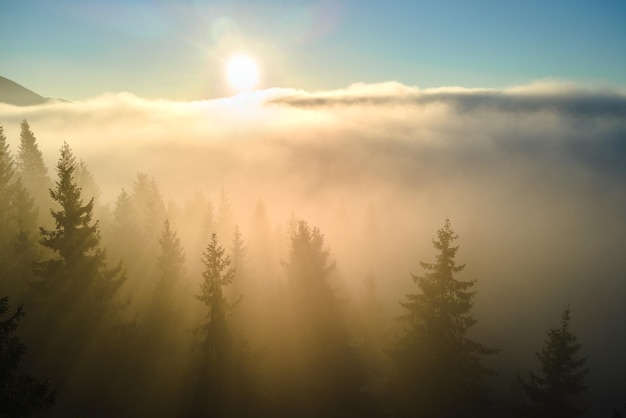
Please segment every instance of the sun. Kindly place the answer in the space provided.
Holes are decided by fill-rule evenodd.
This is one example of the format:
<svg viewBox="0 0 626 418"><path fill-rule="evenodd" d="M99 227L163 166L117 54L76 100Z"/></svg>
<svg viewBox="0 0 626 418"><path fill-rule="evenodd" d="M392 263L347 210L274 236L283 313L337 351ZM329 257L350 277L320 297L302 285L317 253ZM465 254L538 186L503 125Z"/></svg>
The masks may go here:
<svg viewBox="0 0 626 418"><path fill-rule="evenodd" d="M238 91L245 91L253 89L258 84L259 78L259 72L257 64L254 60L247 56L241 55L237 55L230 59L227 66L227 75L228 81L232 88Z"/></svg>

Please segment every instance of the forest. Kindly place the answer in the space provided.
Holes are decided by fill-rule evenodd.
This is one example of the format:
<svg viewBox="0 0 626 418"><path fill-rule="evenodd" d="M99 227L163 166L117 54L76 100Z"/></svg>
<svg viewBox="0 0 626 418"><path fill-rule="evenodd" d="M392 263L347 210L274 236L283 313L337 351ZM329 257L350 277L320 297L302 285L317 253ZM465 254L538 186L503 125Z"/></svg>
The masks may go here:
<svg viewBox="0 0 626 418"><path fill-rule="evenodd" d="M72 139L58 143L56 155L44 155L38 142L39 133L24 119L14 139L0 130L0 417L172 417L176 416L255 417L571 417L586 416L623 417L626 406L613 397L602 396L618 391L624 361L618 362L615 374L606 376L612 358L600 359L603 345L591 340L593 324L581 314L593 310L580 302L580 284L554 290L547 284L554 270L537 268L545 277L525 277L548 287L543 295L538 289L505 295L481 281L481 274L493 268L504 276L511 261L481 255L500 245L486 222L469 229L461 207L448 213L412 214L434 220L413 228L395 206L399 201L381 198L355 209L353 202L329 199L302 208L288 205L271 211L279 192L266 201L262 190L252 190L244 199L241 185L213 182L212 187L167 196L152 173L139 171L126 180L126 186L104 192L90 166L72 147ZM538 249L527 263L546 266L553 255ZM539 244L521 238L509 250L519 252ZM524 233L523 226L511 225L508 234ZM410 230L410 238L397 231ZM554 292L562 297L551 303ZM433 192L431 199L445 199Z"/></svg>

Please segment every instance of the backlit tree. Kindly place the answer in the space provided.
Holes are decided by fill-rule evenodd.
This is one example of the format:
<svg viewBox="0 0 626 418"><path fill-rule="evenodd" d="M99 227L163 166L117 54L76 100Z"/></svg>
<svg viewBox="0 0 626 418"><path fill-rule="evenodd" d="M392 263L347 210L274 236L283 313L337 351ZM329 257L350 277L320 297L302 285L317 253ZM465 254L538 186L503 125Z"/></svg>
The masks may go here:
<svg viewBox="0 0 626 418"><path fill-rule="evenodd" d="M437 231L437 239L433 240L433 244L438 253L434 262L419 262L424 271L422 275L411 275L419 291L406 295L406 300L400 303L406 312L398 318L407 327L395 351L395 356L398 361L402 398L400 402L404 413L429 417L483 416L486 403L486 387L485 378L492 372L482 364L482 356L496 352L467 337L468 330L477 322L470 313L473 303L475 281L460 281L455 276L466 267L456 263L455 258L459 247L452 244L458 237L452 228L448 218L442 228Z"/></svg>
<svg viewBox="0 0 626 418"><path fill-rule="evenodd" d="M585 368L586 358L579 355L580 347L577 338L570 330L570 310L568 306L562 314L560 327L549 330L547 339L543 348L536 355L541 365L541 374L535 374L531 372L528 381L523 383L524 390L531 402L532 415L537 417L566 418L582 416L586 409L581 396L587 389L585 378L589 370Z"/></svg>

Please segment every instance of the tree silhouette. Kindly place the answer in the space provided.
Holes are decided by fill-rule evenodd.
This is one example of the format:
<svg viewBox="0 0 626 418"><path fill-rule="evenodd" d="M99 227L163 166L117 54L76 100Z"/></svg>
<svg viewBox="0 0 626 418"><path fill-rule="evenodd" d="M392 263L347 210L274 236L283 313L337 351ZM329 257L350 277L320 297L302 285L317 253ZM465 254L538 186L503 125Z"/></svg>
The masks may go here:
<svg viewBox="0 0 626 418"><path fill-rule="evenodd" d="M14 285L15 296L21 296L29 292L36 279L36 276L33 270L33 264L41 259L41 247L38 245L36 232L38 228L37 223L38 211L35 205L34 200L23 186L19 177L13 186L12 197L10 203L10 215L16 226L11 238L11 247L8 253L11 254L10 265L11 263L10 276L14 279L13 287Z"/></svg>
<svg viewBox="0 0 626 418"><path fill-rule="evenodd" d="M14 233L15 227L11 214L11 202L13 195L13 185L15 174L14 162L4 135L3 126L0 124L0 231L3 231L0 235L0 254L7 254L10 247L10 241L11 237ZM6 276L9 268L6 264L9 260L8 256L0 259L0 274L4 275L3 280L7 280Z"/></svg>
<svg viewBox="0 0 626 418"><path fill-rule="evenodd" d="M454 277L466 267L456 263L455 258L459 247L452 244L458 238L447 218L442 228L437 231L437 238L432 243L438 252L435 263L419 262L425 273L420 276L411 274L420 292L406 295L406 300L400 303L406 312L398 319L406 325L406 332L400 339L394 353L399 363L402 399L401 404L404 413L411 415L419 413L426 417L483 416L486 403L486 386L484 378L491 373L482 363L481 356L495 353L496 350L490 349L468 338L467 331L477 322L471 315L474 293L471 289L476 281L460 281Z"/></svg>
<svg viewBox="0 0 626 418"><path fill-rule="evenodd" d="M216 233L212 233L210 241L202 257L202 262L204 269L202 275L204 280L201 284L201 292L195 297L208 307L207 320L201 329L205 337L203 343L206 356L219 362L224 359L230 348L230 337L227 324L230 305L222 288L232 283L235 272L231 265L230 257L225 254L225 249L219 245Z"/></svg>
<svg viewBox="0 0 626 418"><path fill-rule="evenodd" d="M568 306L562 314L560 327L549 330L547 339L543 348L536 355L541 364L541 374L537 375L530 371L529 382L523 382L524 389L531 402L531 410L536 417L565 418L582 416L586 408L580 396L588 389L584 382L589 370L584 368L586 357L579 357L579 351L581 346L577 341L577 337L570 331L570 310Z"/></svg>
<svg viewBox="0 0 626 418"><path fill-rule="evenodd" d="M22 179L24 186L34 198L37 207L49 207L49 200L48 189L52 186L52 182L47 174L47 169L44 163L42 153L40 150L35 136L31 130L27 120L22 120L21 127L20 140L17 157L17 161L19 170L19 175Z"/></svg>
<svg viewBox="0 0 626 418"><path fill-rule="evenodd" d="M8 309L9 297L1 297L0 302L0 418L14 418L27 417L39 410L49 409L55 402L55 393L50 388L48 383L39 381L21 370L21 361L26 351L25 346L15 334L19 321L24 315L23 307L19 306L14 314L5 319Z"/></svg>
<svg viewBox="0 0 626 418"><path fill-rule="evenodd" d="M199 344L198 360L196 364L194 381L193 398L189 403L190 416L210 415L215 416L228 416L232 406L234 393L232 383L235 372L233 368L234 364L232 337L229 327L229 313L231 309L231 305L225 295L224 287L232 283L235 272L231 265L230 257L225 254L225 250L218 242L217 234L213 232L201 260L204 267L203 278L200 287L200 293L195 297L207 307L206 319L199 329L202 338Z"/></svg>
<svg viewBox="0 0 626 418"><path fill-rule="evenodd" d="M242 236L238 226L236 226L234 231L230 249L233 268L235 272L233 279L233 297L237 299L246 286L246 274L245 267L248 261L248 255L247 257L248 250L242 238Z"/></svg>
<svg viewBox="0 0 626 418"><path fill-rule="evenodd" d="M159 242L161 249L160 255L157 258L157 268L159 276L155 286L155 295L154 300L159 309L166 313L170 313L172 308L173 299L176 287L179 285L185 274L185 256L179 239L176 232L171 229L170 222L166 218Z"/></svg>
<svg viewBox="0 0 626 418"><path fill-rule="evenodd" d="M81 191L74 179L77 164L70 148L66 143L61 147L60 156L56 168L58 179L49 193L60 209L50 211L55 223L55 229L40 228L41 238L40 243L54 254L52 258L36 263L35 270L37 277L33 290L43 322L36 335L38 349L49 358L56 358L47 364L62 376L66 376L77 355L90 344L94 346L96 336L100 338L99 349L105 350L117 334L110 331L120 325L119 313L122 304L114 297L125 279L121 264L110 270L107 265L106 252L99 246L100 238L98 223L92 220L93 198L83 205ZM72 345L67 345L67 341L72 341Z"/></svg>
<svg viewBox="0 0 626 418"><path fill-rule="evenodd" d="M355 347L351 343L351 336L345 322L342 310L343 304L330 280L336 263L329 261L330 253L324 244L324 237L316 226L312 228L304 221L300 219L295 227L295 231L291 237L291 249L288 260L285 264L291 298L295 334L291 343L294 357L292 366L296 374L290 382L293 399L299 401L294 404L299 410L283 411L288 415L299 413L303 416L345 416L350 413L359 416L370 416L373 412L368 395L361 390L365 382L365 374L358 360Z"/></svg>
<svg viewBox="0 0 626 418"><path fill-rule="evenodd" d="M11 186L14 180L15 174L15 165L3 130L3 126L0 124L0 227L5 228L9 221L7 218L8 210L8 203L10 199Z"/></svg>

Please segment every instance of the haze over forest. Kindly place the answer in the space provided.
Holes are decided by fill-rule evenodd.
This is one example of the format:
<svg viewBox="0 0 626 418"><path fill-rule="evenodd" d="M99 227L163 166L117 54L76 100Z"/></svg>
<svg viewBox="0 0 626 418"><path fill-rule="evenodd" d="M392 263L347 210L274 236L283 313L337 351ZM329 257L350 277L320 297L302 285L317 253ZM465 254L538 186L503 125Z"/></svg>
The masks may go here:
<svg viewBox="0 0 626 418"><path fill-rule="evenodd" d="M301 414L305 416L413 416L396 397L404 386L394 380L394 349L407 331L400 302L419 291L411 276L425 274L420 262L433 263L438 253L432 244L447 217L458 237L456 263L467 267L454 275L457 280L476 280L471 315L478 321L466 335L497 352L480 358L496 375L486 377L490 406L475 416L523 416L524 394L517 377L540 369L536 356L567 305L571 310L571 327L581 346L580 355L587 358L587 416L609 417L612 410L624 412L626 370L623 296L626 292L626 94L618 89L586 87L575 83L544 81L508 89L418 88L397 83L355 84L344 89L311 93L292 89L258 90L227 98L189 102L143 99L129 93L107 94L92 99L22 107L0 103L0 118L10 158L16 162L14 182L19 175L21 140L26 119L47 169L48 187L54 190L61 148L75 156L83 205L94 197L93 210L109 269L122 260L126 278L108 303L124 303L119 313L123 335L105 341L97 326L72 317L73 302L86 296L74 292L65 306L49 305L48 317L40 317L41 291L32 291L38 273L16 267L8 247L4 247L1 296L10 296L10 314L22 303L26 313L17 330L27 349L22 368L57 391L56 401L45 416L200 416L201 411L227 415ZM223 394L223 409L216 410L191 397L201 385L193 380L199 336L191 332L205 323L206 305L198 299L205 267L201 261L213 234L236 266L233 282L223 289L233 306L227 320L238 362L252 365L247 369L234 366L224 385L207 380L205 390ZM318 271L321 293L306 295L293 290L298 237L311 236L328 268ZM56 228L49 211L60 207L39 185L29 192L39 213L25 227L35 263L59 257L39 243L39 227ZM153 312L168 227L179 240L182 259L166 299L167 317ZM328 383L347 398L333 397ZM239 388L233 392L218 392L230 384ZM83 338L82 349L66 349ZM337 373L315 371L328 366Z"/></svg>

